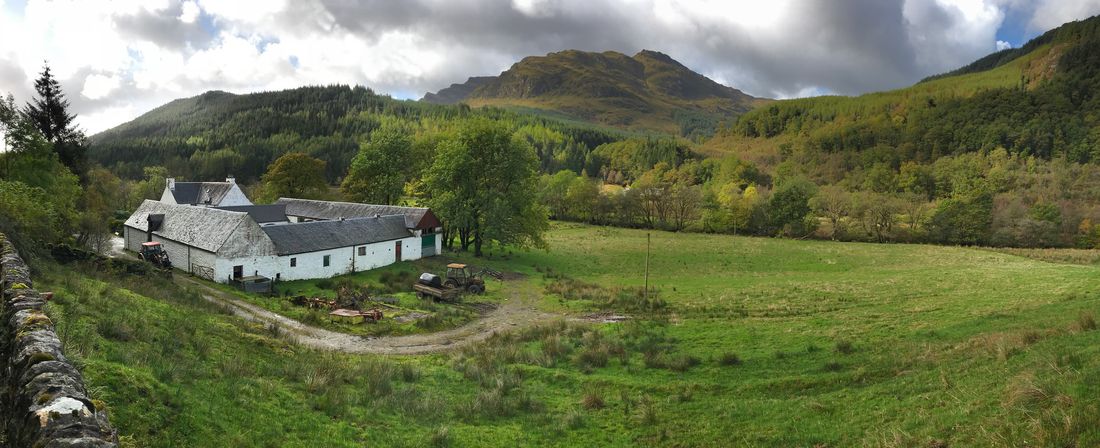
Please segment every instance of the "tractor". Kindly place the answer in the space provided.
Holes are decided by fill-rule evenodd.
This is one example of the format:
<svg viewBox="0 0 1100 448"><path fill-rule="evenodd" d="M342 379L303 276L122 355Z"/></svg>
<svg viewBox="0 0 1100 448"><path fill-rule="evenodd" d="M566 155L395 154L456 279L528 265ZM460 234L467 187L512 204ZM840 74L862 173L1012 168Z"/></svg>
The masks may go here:
<svg viewBox="0 0 1100 448"><path fill-rule="evenodd" d="M485 293L486 287L483 276L490 276L499 280L503 279L502 273L492 270L486 269L470 274L467 265L459 263L452 263L447 265L447 270L445 280L436 275L429 273L422 274L418 282L414 284L414 289L420 297L432 297L438 300L455 301L461 293L466 292L474 294Z"/></svg>
<svg viewBox="0 0 1100 448"><path fill-rule="evenodd" d="M141 246L138 256L143 261L148 262L159 268L166 269L170 269L172 265L167 252L163 248L159 242L144 242Z"/></svg>
<svg viewBox="0 0 1100 448"><path fill-rule="evenodd" d="M487 269L471 274L466 264L456 263L447 264L446 278L442 285L448 288L457 288L475 294L482 294L486 289L484 278L485 274L500 279L500 274L495 271Z"/></svg>

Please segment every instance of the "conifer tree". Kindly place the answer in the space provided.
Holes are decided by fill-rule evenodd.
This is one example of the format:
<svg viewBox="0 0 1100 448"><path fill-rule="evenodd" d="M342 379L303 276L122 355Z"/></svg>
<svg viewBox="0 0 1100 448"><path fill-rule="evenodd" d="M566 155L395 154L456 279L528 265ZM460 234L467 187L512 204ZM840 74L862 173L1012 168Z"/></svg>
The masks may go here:
<svg viewBox="0 0 1100 448"><path fill-rule="evenodd" d="M26 117L42 134L53 146L61 161L74 173L82 176L85 170L85 150L83 133L76 128L74 122L76 116L68 111L69 103L47 64L44 68L40 76L35 82L35 89L38 97L26 104L23 113Z"/></svg>

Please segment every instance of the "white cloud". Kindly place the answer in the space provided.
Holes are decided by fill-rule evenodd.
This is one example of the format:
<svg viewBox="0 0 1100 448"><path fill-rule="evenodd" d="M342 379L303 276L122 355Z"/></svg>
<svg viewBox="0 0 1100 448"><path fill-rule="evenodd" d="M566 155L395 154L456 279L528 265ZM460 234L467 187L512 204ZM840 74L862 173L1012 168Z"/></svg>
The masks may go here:
<svg viewBox="0 0 1100 448"><path fill-rule="evenodd" d="M0 2L0 93L11 91L27 101L31 82L47 59L65 88L83 127L97 133L167 101L213 89L243 92L335 83L362 84L381 92L408 96L463 81L467 76L499 73L522 57L571 48L632 53L643 48L663 51L686 65L717 80L759 96L793 97L830 93L851 94L902 86L930 74L956 68L1008 44L995 39L1008 11L1025 11L1029 26L1044 30L1100 11L1100 0L836 0L832 2L731 0L415 0L360 2L328 2L321 0L129 0L95 2L88 0L30 0L20 13Z"/></svg>
<svg viewBox="0 0 1100 448"><path fill-rule="evenodd" d="M188 23L194 23L197 19L201 11L199 6L193 1L186 1L181 4L181 12L178 17L181 22Z"/></svg>
<svg viewBox="0 0 1100 448"><path fill-rule="evenodd" d="M1004 50L1013 48L1013 45L1011 43L1001 40L997 40L996 43L996 47L998 51L1002 51Z"/></svg>
<svg viewBox="0 0 1100 448"><path fill-rule="evenodd" d="M1100 13L1100 0L1038 0L1036 5L1034 14L1028 25L1029 29L1034 32L1042 32L1056 27L1068 21L1083 19Z"/></svg>
<svg viewBox="0 0 1100 448"><path fill-rule="evenodd" d="M105 97L120 87L120 80L117 76L111 75L92 74L86 78L81 93L84 97L94 100L100 99Z"/></svg>

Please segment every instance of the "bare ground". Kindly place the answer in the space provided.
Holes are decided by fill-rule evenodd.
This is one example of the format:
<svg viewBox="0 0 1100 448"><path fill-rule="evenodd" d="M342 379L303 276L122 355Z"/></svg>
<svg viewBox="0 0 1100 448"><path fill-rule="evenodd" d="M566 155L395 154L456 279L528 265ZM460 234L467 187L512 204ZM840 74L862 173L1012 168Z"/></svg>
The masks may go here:
<svg viewBox="0 0 1100 448"><path fill-rule="evenodd" d="M475 321L455 329L425 334L383 337L365 337L346 334L308 325L243 301L185 275L174 275L178 283L198 288L204 298L211 302L223 305L234 314L250 321L276 326L291 339L302 345L323 350L362 354L414 355L435 353L453 350L484 339L497 332L534 325L563 317L555 314L540 311L535 307L533 293L525 290L516 282L505 281L501 283L508 298L499 306L485 312L482 317Z"/></svg>

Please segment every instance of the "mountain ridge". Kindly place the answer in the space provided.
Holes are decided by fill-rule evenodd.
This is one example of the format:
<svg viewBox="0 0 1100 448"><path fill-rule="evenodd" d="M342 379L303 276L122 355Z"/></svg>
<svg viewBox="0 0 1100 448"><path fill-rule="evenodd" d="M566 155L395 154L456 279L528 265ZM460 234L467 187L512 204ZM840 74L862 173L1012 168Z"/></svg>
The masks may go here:
<svg viewBox="0 0 1100 448"><path fill-rule="evenodd" d="M730 120L767 100L753 97L737 89L723 85L693 71L666 54L651 50L642 50L631 57L615 51L594 52L565 50L544 55L525 57L497 76L472 77L465 83L452 85L435 93L427 93L420 101L447 104L466 103L473 106L523 107L563 113L580 119L623 128L652 130L687 136L710 133L719 122Z"/></svg>

